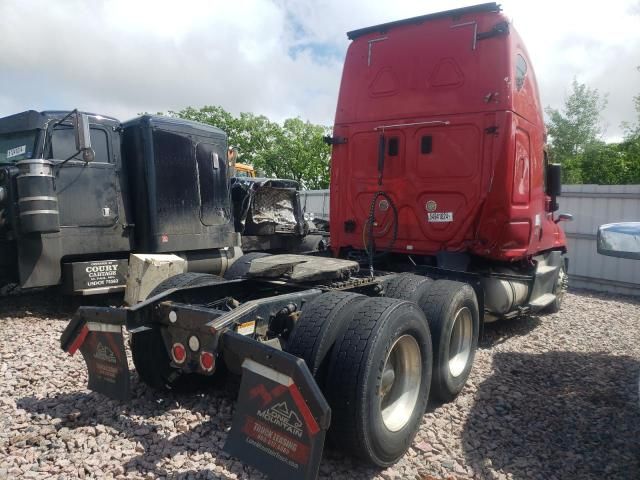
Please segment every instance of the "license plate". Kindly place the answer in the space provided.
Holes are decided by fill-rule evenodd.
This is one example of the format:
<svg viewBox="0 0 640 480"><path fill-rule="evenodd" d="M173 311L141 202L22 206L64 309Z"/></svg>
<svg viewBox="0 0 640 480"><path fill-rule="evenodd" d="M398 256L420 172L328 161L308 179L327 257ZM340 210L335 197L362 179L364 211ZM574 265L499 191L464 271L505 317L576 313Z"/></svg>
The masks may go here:
<svg viewBox="0 0 640 480"><path fill-rule="evenodd" d="M428 214L428 221L431 222L452 222L453 220L453 212L431 212L429 213Z"/></svg>

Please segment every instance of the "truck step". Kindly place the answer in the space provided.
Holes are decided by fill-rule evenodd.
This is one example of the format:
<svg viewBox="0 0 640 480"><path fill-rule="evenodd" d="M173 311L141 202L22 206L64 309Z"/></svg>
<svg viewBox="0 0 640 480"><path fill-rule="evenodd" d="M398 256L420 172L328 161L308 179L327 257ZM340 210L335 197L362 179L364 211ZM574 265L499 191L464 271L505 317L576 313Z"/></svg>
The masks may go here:
<svg viewBox="0 0 640 480"><path fill-rule="evenodd" d="M545 307L551 303L556 299L556 295L552 293L547 293L538 297L530 302L530 306L535 309L537 309Z"/></svg>

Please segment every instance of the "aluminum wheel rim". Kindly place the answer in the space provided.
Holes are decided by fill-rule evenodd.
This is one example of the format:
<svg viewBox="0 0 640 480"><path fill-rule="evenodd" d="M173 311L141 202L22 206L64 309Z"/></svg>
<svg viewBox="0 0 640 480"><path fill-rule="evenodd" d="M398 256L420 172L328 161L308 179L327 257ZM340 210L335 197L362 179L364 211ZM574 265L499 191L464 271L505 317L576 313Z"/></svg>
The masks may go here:
<svg viewBox="0 0 640 480"><path fill-rule="evenodd" d="M556 287L554 292L559 301L561 301L568 288L568 284L567 275L564 267L561 267L559 271L558 276Z"/></svg>
<svg viewBox="0 0 640 480"><path fill-rule="evenodd" d="M471 311L466 307L462 307L456 314L452 330L449 347L449 371L452 377L457 377L461 375L467 366L471 352L472 337L473 331L473 324Z"/></svg>
<svg viewBox="0 0 640 480"><path fill-rule="evenodd" d="M403 335L394 342L385 360L379 392L381 413L384 425L389 430L393 432L400 430L408 423L416 407L421 384L422 362L420 348L415 338L410 335Z"/></svg>

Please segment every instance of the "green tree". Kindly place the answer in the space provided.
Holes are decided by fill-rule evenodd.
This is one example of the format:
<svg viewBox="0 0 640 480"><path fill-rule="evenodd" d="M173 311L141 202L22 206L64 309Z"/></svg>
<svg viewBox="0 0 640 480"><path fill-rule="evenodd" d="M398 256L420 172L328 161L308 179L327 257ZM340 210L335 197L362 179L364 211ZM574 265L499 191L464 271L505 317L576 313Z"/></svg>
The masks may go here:
<svg viewBox="0 0 640 480"><path fill-rule="evenodd" d="M636 95L633 99L636 116L634 122L622 122L623 131L625 135L624 140L619 146L624 153L626 161L625 180L623 183L634 184L640 184L640 95ZM637 70L640 71L640 66Z"/></svg>
<svg viewBox="0 0 640 480"><path fill-rule="evenodd" d="M239 161L251 165L268 177L290 178L298 181L303 188L314 189L327 188L329 184L330 147L323 142L322 137L331 130L327 127L306 122L298 118L288 119L281 125L264 116L242 111L239 116L235 116L218 106L206 106L199 109L190 107L178 112L170 112L170 115L212 125L222 129L228 134L230 144L239 150Z"/></svg>
<svg viewBox="0 0 640 480"><path fill-rule="evenodd" d="M625 133L625 139L620 143L611 143L594 148L590 148L575 158L580 163L580 183L610 184L640 184L640 95L633 98L637 115L636 122L623 122L622 126Z"/></svg>
<svg viewBox="0 0 640 480"><path fill-rule="evenodd" d="M613 144L604 144L597 148L591 148L586 151L577 157L580 161L580 177L581 183L606 185L627 183L629 166L627 156L624 148L619 144L611 143Z"/></svg>
<svg viewBox="0 0 640 480"><path fill-rule="evenodd" d="M601 139L602 131L600 114L607 104L606 95L602 98L597 89L592 89L574 79L572 83L571 92L567 98L562 109L554 109L549 107L545 110L549 118L547 128L550 139L549 146L552 161L561 163L563 168L564 183L583 183L582 158L588 151L593 156L604 144Z"/></svg>
<svg viewBox="0 0 640 480"><path fill-rule="evenodd" d="M330 171L329 167L331 149L323 142L323 137L330 132L329 128L303 121L299 118L291 118L285 120L280 131L277 142L265 157L265 171L279 178L290 178L298 181L306 189L317 189L328 188Z"/></svg>
<svg viewBox="0 0 640 480"><path fill-rule="evenodd" d="M633 98L634 103L634 107L636 112L636 119L634 123L628 122L622 122L622 127L625 134L625 140L631 140L640 138L640 95L638 95Z"/></svg>

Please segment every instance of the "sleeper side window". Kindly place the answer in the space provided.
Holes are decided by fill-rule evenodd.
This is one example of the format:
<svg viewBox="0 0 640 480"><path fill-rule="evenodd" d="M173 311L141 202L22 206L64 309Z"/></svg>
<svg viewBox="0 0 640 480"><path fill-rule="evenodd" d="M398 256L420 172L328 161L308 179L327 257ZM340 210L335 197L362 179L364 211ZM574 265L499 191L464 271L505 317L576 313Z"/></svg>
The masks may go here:
<svg viewBox="0 0 640 480"><path fill-rule="evenodd" d="M527 64L525 58L521 54L517 54L516 58L515 67L515 80L516 88L519 92L523 88L527 71Z"/></svg>

